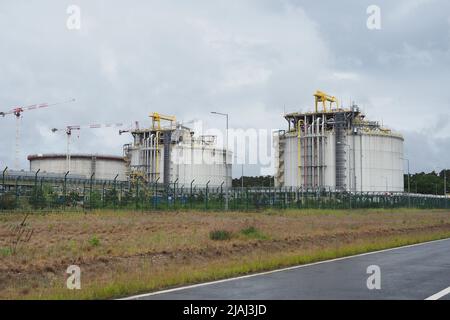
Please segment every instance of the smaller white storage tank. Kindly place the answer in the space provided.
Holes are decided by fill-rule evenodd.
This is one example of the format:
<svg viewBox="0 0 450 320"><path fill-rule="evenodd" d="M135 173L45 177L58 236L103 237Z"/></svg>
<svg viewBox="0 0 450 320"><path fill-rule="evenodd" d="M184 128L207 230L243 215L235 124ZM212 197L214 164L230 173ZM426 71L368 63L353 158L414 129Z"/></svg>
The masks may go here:
<svg viewBox="0 0 450 320"><path fill-rule="evenodd" d="M125 158L128 162L131 175L143 176L145 181L151 183L158 182L167 184L177 182L178 186L187 188L191 186L205 187L206 183L211 187L231 187L232 183L232 152L216 145L216 140L214 136L195 136L192 130L179 124L163 128L149 128L132 130L133 143L124 146Z"/></svg>
<svg viewBox="0 0 450 320"><path fill-rule="evenodd" d="M126 174L126 164L124 157L108 155L86 154L72 154L70 157L70 174L75 174L90 178L94 172L94 178L100 180L113 180L117 175L117 180L124 181L127 179ZM39 154L35 155L29 155L28 159L30 162L30 171L34 172L40 169L40 172L45 173L54 173L63 174L67 172L67 159L66 154Z"/></svg>

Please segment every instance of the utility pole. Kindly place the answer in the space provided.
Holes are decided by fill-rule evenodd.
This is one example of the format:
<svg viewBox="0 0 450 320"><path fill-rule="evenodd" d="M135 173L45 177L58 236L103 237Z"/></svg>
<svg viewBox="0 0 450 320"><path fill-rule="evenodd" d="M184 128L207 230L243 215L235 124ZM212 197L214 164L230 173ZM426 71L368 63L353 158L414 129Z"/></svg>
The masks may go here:
<svg viewBox="0 0 450 320"><path fill-rule="evenodd" d="M410 186L410 166L409 159L405 158L400 158L407 161L407 165L408 177L407 184L408 182L408 193L412 192L411 191Z"/></svg>
<svg viewBox="0 0 450 320"><path fill-rule="evenodd" d="M447 195L447 193L446 182L447 184L446 179L446 169L444 169L444 194L445 198Z"/></svg>

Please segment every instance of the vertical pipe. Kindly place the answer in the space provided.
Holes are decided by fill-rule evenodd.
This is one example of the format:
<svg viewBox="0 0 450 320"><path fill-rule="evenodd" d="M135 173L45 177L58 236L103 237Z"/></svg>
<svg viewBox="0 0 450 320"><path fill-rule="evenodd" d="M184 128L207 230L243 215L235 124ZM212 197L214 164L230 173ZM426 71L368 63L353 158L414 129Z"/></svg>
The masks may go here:
<svg viewBox="0 0 450 320"><path fill-rule="evenodd" d="M155 169L155 178L157 175L159 179L160 176L159 171L159 143L161 132L162 131L157 131L156 134L155 152L156 157L155 158L155 164L156 162Z"/></svg>
<svg viewBox="0 0 450 320"><path fill-rule="evenodd" d="M360 134L360 189L362 193L363 191L363 156L362 139L362 134Z"/></svg>
<svg viewBox="0 0 450 320"><path fill-rule="evenodd" d="M313 115L312 117L311 128L311 186L314 187L315 185L315 125L316 115Z"/></svg>
<svg viewBox="0 0 450 320"><path fill-rule="evenodd" d="M302 120L298 120L297 125L297 168L298 172L297 183L299 185L301 185L301 126Z"/></svg>
<svg viewBox="0 0 450 320"><path fill-rule="evenodd" d="M164 166L163 171L164 169L164 176L163 181L166 186L168 186L170 182L170 149L171 135L171 131L165 131L164 134Z"/></svg>
<svg viewBox="0 0 450 320"><path fill-rule="evenodd" d="M356 170L356 150L355 152L356 144L355 142L357 133L354 130L354 134L352 136L353 153L352 151L353 159L352 158L353 169L353 177L352 175L353 183L353 190L356 194L357 189Z"/></svg>
<svg viewBox="0 0 450 320"><path fill-rule="evenodd" d="M316 166L317 166L316 170L317 174L316 181L316 188L320 186L320 172L321 168L320 163L320 123L321 117L318 117L316 120Z"/></svg>
<svg viewBox="0 0 450 320"><path fill-rule="evenodd" d="M151 168L150 177L150 181L153 182L156 180L155 173L155 135L153 134L152 133L150 141L151 151L151 163L150 161Z"/></svg>
<svg viewBox="0 0 450 320"><path fill-rule="evenodd" d="M307 156L307 146L308 142L307 138L308 132L307 133L308 127L308 123L305 115L304 118L304 142L304 166L304 186L307 187L307 178L308 170L307 163L308 165Z"/></svg>
<svg viewBox="0 0 450 320"><path fill-rule="evenodd" d="M324 188L325 186L325 172L326 168L325 167L325 116L326 118L325 114L322 119L322 129L321 148L321 156L322 174L321 176L322 178L321 184Z"/></svg>

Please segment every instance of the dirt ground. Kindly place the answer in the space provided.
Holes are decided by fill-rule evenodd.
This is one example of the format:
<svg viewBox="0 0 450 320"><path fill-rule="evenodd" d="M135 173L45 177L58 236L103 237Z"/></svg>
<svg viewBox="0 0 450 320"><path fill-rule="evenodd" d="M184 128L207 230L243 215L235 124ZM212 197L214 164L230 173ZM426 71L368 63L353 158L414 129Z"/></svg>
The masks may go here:
<svg viewBox="0 0 450 320"><path fill-rule="evenodd" d="M237 273L252 269L239 269L241 265L274 260L282 254L296 255L317 253L323 250L336 250L346 245L358 244L365 246L377 241L409 237L418 238L429 235L441 235L450 234L450 211L436 210L402 210L307 211L291 210L279 212L230 212L226 213L202 212L148 212L100 211L88 213L70 213L30 214L23 227L18 228L24 218L24 213L0 213L0 298L104 298L144 289L165 287L202 279L201 275L193 278L192 273L209 274L208 279L225 275L223 270L227 265ZM69 265L80 265L85 292L80 293L68 293L65 287L66 270ZM210 231L225 230L231 234L231 239L219 241L210 239ZM26 230L14 253L11 249L13 241L17 238L20 229ZM248 233L242 231L251 227L257 231ZM27 242L25 236L26 232L31 235Z"/></svg>

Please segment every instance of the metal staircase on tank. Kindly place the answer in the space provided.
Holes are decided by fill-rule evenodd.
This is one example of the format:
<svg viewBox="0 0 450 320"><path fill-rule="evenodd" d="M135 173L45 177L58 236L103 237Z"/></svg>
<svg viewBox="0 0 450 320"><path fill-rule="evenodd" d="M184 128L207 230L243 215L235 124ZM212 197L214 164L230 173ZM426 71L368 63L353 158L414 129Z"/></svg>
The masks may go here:
<svg viewBox="0 0 450 320"><path fill-rule="evenodd" d="M279 186L284 186L285 184L284 178L285 170L285 163L284 159L285 149L286 139L281 138L280 134L278 137L278 145L279 143L278 152L278 163L277 180L279 184Z"/></svg>
<svg viewBox="0 0 450 320"><path fill-rule="evenodd" d="M343 192L341 191L346 191L346 151L345 149L347 144L346 143L347 139L346 134L346 120L344 112L338 112L335 116L335 122L334 120L335 130L335 134L336 142L335 146L336 154L336 191Z"/></svg>

